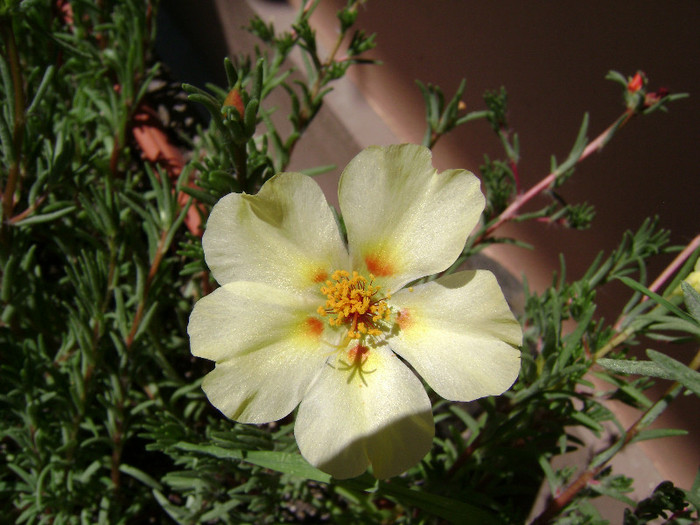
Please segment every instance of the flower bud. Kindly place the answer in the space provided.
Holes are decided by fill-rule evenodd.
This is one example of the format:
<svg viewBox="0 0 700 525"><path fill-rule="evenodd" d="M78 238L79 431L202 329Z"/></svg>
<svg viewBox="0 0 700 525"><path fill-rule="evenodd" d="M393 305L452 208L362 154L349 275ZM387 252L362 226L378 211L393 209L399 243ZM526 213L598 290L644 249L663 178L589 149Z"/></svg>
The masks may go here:
<svg viewBox="0 0 700 525"><path fill-rule="evenodd" d="M630 93L635 93L639 91L643 86L645 82L645 76L643 72L639 71L628 81L627 88Z"/></svg>
<svg viewBox="0 0 700 525"><path fill-rule="evenodd" d="M223 107L229 106L233 106L237 110L242 117L245 110L242 98L241 99L239 88L235 87L230 90L225 99L223 103Z"/></svg>

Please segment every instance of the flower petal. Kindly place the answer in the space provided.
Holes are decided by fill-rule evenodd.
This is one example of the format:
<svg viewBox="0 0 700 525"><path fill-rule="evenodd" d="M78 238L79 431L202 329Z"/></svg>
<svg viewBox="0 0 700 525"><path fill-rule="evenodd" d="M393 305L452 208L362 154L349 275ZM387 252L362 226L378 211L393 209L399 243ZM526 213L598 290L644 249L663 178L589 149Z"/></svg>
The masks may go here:
<svg viewBox="0 0 700 525"><path fill-rule="evenodd" d="M348 267L348 256L332 212L320 188L310 177L297 173L280 173L264 184L257 195L232 193L222 198L212 209L203 238L203 245L206 261L216 280L221 284L236 281L249 281L264 282L282 288L301 290L318 287L334 269Z"/></svg>
<svg viewBox="0 0 700 525"><path fill-rule="evenodd" d="M302 401L296 418L295 435L302 455L312 464L340 480L360 475L371 464L377 478L384 479L401 473L420 461L430 449L434 430L430 401L419 379L384 345L370 350L363 347L350 349L344 357L327 366Z"/></svg>
<svg viewBox="0 0 700 525"><path fill-rule="evenodd" d="M466 170L449 170L438 174L432 165L430 150L421 146L406 144L396 146L367 148L357 155L344 170L339 183L339 200L348 235L348 240L354 268L358 270L366 268L388 292L393 292L414 279L442 271L449 267L462 251L468 235L476 224L483 210L485 201L477 178Z"/></svg>
<svg viewBox="0 0 700 525"><path fill-rule="evenodd" d="M510 310L495 278L489 271L460 272L414 288L401 290L392 297L392 306L399 309L398 322L400 329L397 335L388 341L393 350L406 359L439 395L449 400L468 401L484 396L501 394L513 384L520 370L520 353L517 348L522 342L522 330Z"/></svg>
<svg viewBox="0 0 700 525"><path fill-rule="evenodd" d="M204 378L203 388L210 402L230 418L244 423L262 423L279 419L292 412L322 368L336 339L329 341L334 335L333 330L326 330L327 324L307 312L313 312L308 299L259 283L236 282L225 285L197 302L189 319L188 330L193 355L217 361L216 368Z"/></svg>

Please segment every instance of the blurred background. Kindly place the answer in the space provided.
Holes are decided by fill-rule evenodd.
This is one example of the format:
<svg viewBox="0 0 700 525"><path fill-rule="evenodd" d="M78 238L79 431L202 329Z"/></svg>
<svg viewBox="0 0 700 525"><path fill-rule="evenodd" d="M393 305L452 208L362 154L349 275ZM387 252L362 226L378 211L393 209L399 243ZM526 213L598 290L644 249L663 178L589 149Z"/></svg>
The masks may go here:
<svg viewBox="0 0 700 525"><path fill-rule="evenodd" d="M600 250L608 253L617 246L625 230L638 228L646 217L658 215L663 226L672 231L672 244L685 245L700 232L700 180L698 151L700 103L696 88L700 85L700 3L696 1L661 2L641 1L478 2L467 0L370 0L360 10L357 27L377 35L377 47L367 55L383 63L352 68L349 81L341 81L296 149L290 169L301 169L333 163L337 168L318 178L332 203L341 169L361 148L374 143L421 142L425 129L423 100L415 80L439 85L450 98L463 78L468 82L463 99L468 111L484 109L483 92L505 86L509 93L509 123L520 138L520 184L526 190L548 174L551 154L561 161L569 154L586 111L590 117L588 138L592 140L624 112L620 86L603 78L611 68L629 77L641 69L649 79L649 90L667 88L672 93L689 92L692 97L670 104L670 111L632 119L603 150L584 161L559 193L567 203L589 202L598 212L590 230L576 231L534 222L504 227L502 233L532 244L535 250L498 246L485 252L518 278L524 276L535 291L543 290L559 267L559 254L564 254L569 280L580 278ZM198 0L196 7L188 0L171 0L162 6L158 52L179 80L203 87L206 81L225 86L223 58L252 48L258 41L243 29L255 13L278 29L287 31L301 0ZM691 436L654 441L654 448L639 444L626 454L627 469L641 469L651 488L663 478L689 489L700 463L698 398L679 399L657 424L663 427L691 429ZM477 173L486 153L492 158L505 158L499 142L486 121L476 121L447 134L433 150L436 168L465 168ZM321 41L330 49L337 35L335 14L345 0L322 0L311 22ZM624 286L608 285L599 297L600 315L612 320L630 294ZM652 262L649 278L650 283L673 258L663 256ZM687 362L696 348L671 349L672 356ZM636 417L632 411L619 414L623 424L631 424ZM289 101L282 98L274 102L285 108ZM532 210L543 204L544 200L532 203Z"/></svg>

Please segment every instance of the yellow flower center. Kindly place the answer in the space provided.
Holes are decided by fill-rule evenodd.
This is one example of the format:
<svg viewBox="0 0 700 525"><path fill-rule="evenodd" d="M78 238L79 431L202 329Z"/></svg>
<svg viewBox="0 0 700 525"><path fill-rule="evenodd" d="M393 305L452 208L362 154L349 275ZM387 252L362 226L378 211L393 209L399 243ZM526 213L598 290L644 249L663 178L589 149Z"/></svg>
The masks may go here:
<svg viewBox="0 0 700 525"><path fill-rule="evenodd" d="M351 339L358 339L365 335L376 336L381 335L382 331L377 324L390 319L391 313L386 301L390 296L380 298L376 297L381 286L374 286L374 275L369 274L369 280L354 270L351 276L346 270L336 270L321 288L321 292L327 297L325 305L319 306L318 310L319 316L328 317L328 323L332 326L348 325L348 332L347 336Z"/></svg>

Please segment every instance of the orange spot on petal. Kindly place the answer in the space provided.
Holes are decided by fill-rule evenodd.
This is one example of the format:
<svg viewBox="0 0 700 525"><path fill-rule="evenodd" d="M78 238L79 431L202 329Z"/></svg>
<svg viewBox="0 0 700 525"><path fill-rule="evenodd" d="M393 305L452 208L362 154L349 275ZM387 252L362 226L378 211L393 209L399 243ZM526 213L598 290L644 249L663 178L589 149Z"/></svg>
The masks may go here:
<svg viewBox="0 0 700 525"><path fill-rule="evenodd" d="M328 273L324 270L318 270L314 275L312 279L314 283L321 283L325 281L328 277Z"/></svg>
<svg viewBox="0 0 700 525"><path fill-rule="evenodd" d="M369 348L361 345L357 345L348 351L348 359L352 362L362 362L366 359L369 352Z"/></svg>
<svg viewBox="0 0 700 525"><path fill-rule="evenodd" d="M399 326L401 330L405 330L410 327L413 323L413 321L408 310L404 309L397 314L396 321Z"/></svg>
<svg viewBox="0 0 700 525"><path fill-rule="evenodd" d="M365 256L365 263L369 272L376 276L384 277L393 275L395 273L394 269L391 264L385 261L381 260L378 256L374 255Z"/></svg>
<svg viewBox="0 0 700 525"><path fill-rule="evenodd" d="M318 319L313 317L308 317L305 322L305 329L309 334L317 337L321 335L323 331L324 327L322 322Z"/></svg>

